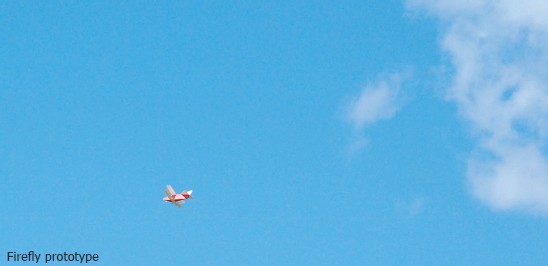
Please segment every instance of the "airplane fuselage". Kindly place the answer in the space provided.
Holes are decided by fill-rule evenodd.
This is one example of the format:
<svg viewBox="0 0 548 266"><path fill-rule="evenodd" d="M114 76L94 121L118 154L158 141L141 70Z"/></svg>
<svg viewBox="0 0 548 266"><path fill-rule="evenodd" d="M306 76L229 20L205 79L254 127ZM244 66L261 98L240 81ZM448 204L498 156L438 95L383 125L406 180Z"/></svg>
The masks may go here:
<svg viewBox="0 0 548 266"><path fill-rule="evenodd" d="M174 194L176 195L172 195L172 197L176 202L183 201L189 198L190 196L191 195L179 194ZM164 201L169 202L170 202L170 200L167 196L163 198Z"/></svg>

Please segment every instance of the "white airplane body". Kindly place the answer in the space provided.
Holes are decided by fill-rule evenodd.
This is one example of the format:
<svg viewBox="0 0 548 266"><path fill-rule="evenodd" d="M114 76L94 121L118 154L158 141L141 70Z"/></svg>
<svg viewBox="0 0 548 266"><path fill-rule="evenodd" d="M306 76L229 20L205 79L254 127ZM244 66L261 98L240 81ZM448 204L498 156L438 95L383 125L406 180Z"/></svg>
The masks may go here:
<svg viewBox="0 0 548 266"><path fill-rule="evenodd" d="M182 206L179 204L184 204L186 199L192 199L192 190L185 190L183 191L179 194L176 193L170 185L167 185L167 190L164 191L166 195L167 196L162 199L166 202L171 202L175 205L180 208Z"/></svg>

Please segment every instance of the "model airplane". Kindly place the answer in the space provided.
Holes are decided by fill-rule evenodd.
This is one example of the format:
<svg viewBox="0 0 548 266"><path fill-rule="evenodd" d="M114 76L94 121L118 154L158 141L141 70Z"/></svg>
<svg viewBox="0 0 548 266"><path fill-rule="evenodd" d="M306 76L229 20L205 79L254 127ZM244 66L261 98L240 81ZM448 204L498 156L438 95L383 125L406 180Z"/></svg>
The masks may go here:
<svg viewBox="0 0 548 266"><path fill-rule="evenodd" d="M182 204L184 204L186 199L192 199L192 190L185 190L180 193L182 194L176 194L172 187L169 185L167 185L167 190L164 191L167 196L162 199L167 202L171 202L175 205L180 208L182 207L178 202Z"/></svg>

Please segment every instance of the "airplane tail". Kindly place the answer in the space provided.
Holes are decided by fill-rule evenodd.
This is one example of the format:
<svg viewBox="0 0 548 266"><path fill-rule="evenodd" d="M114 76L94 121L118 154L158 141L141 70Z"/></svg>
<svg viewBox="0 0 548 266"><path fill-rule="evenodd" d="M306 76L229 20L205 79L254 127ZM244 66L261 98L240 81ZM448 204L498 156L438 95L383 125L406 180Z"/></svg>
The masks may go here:
<svg viewBox="0 0 548 266"><path fill-rule="evenodd" d="M191 193L192 195L192 190L185 190L180 194L187 195L190 197L188 198L192 198Z"/></svg>

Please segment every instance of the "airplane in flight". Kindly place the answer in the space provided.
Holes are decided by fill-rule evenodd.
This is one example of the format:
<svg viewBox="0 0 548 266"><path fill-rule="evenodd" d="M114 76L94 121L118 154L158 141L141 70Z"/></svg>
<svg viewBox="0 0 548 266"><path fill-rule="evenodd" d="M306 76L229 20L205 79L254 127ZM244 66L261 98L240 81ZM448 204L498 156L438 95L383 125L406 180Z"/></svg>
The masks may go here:
<svg viewBox="0 0 548 266"><path fill-rule="evenodd" d="M180 208L183 207L177 202L179 202L184 205L186 199L192 199L192 190L185 190L180 193L182 194L177 194L170 185L167 185L167 190L164 191L167 196L162 199L167 202L171 202L175 205Z"/></svg>

